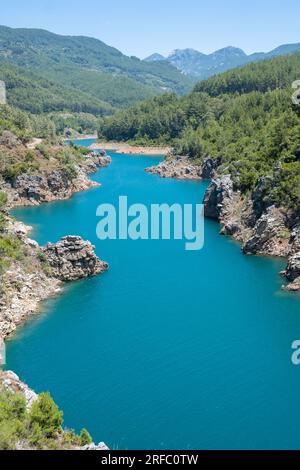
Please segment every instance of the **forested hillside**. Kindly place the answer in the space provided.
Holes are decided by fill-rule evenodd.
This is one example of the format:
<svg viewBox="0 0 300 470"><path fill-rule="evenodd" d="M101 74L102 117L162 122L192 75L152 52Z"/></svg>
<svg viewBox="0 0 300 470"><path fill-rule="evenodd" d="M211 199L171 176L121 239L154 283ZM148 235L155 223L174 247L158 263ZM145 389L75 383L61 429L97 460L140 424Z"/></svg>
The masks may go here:
<svg viewBox="0 0 300 470"><path fill-rule="evenodd" d="M243 67L212 77L205 81L198 83L195 87L195 92L206 92L211 96L215 96L226 93L234 94L235 93L247 93L254 91L264 92L280 88L290 88L293 81L299 79L300 63L300 52L261 62L249 64Z"/></svg>
<svg viewBox="0 0 300 470"><path fill-rule="evenodd" d="M85 100L89 103L91 99L95 99L99 102L103 101L108 105L115 107L125 107L138 101L166 91L174 91L181 94L192 88L194 82L168 63L147 63L134 57L127 57L117 50L96 39L81 37L60 36L43 30L17 29L0 26L0 60L5 66L9 63L20 67L23 74L25 70L29 70L37 76L52 82L52 88L57 86L69 89L68 93L72 96L70 89L75 93L79 92L79 102L83 98L82 93L90 96ZM68 98L64 102L67 107Z"/></svg>
<svg viewBox="0 0 300 470"><path fill-rule="evenodd" d="M252 189L260 176L273 174L276 184L269 188L269 195L276 203L283 203L291 207L300 207L300 116L299 107L292 104L292 83L300 74L300 53L246 66L210 79L197 85L193 93L180 99L174 95L167 95L150 100L103 120L99 133L101 137L113 140L129 140L140 143L161 143L173 145L176 153L189 156L196 161L200 161L209 156L219 159L220 166L218 171L223 174L231 173L237 189L247 192Z"/></svg>
<svg viewBox="0 0 300 470"><path fill-rule="evenodd" d="M112 114L113 107L107 103L89 95L89 94L73 88L59 85L54 82L36 75L30 71L10 64L6 62L0 61L0 74L1 80L5 81L7 93L7 99L9 104L34 114L65 111L76 113L81 112L90 113L96 115Z"/></svg>

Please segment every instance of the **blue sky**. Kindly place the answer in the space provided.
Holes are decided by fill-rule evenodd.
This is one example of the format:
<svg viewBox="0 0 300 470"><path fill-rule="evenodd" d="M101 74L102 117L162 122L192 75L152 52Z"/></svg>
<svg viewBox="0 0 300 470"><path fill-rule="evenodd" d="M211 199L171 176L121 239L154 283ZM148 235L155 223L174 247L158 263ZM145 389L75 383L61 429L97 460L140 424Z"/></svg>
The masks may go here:
<svg viewBox="0 0 300 470"><path fill-rule="evenodd" d="M47 29L60 34L81 35L96 37L130 55L135 55L142 58L154 52L166 54L177 48L185 48L190 47L207 53L228 45L240 47L249 53L256 51L267 51L283 43L300 42L299 20L300 16L300 0L294 0L247 0L140 0L10 0L2 3L0 17L0 23L12 27L31 27Z"/></svg>

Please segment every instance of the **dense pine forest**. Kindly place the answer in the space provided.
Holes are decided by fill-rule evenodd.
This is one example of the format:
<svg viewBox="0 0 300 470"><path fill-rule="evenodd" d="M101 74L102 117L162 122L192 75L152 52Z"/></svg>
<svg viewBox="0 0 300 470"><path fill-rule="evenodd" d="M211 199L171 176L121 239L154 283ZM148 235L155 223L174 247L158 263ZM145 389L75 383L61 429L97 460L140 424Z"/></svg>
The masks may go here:
<svg viewBox="0 0 300 470"><path fill-rule="evenodd" d="M101 139L128 141L141 144L171 144L176 154L187 155L197 163L209 156L219 159L219 173L232 175L236 188L245 193L252 190L261 176L271 176L268 197L277 204L282 204L294 208L300 208L300 108L292 103L292 82L300 77L300 52L288 56L248 65L209 79L196 85L192 93L182 98L169 94L149 100L102 120L99 133Z"/></svg>

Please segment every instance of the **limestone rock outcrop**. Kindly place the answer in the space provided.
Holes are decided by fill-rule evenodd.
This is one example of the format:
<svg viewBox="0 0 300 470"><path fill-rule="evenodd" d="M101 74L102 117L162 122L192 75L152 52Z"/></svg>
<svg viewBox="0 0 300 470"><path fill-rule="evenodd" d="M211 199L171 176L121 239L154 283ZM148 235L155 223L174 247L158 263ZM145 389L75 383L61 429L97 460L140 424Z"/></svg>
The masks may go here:
<svg viewBox="0 0 300 470"><path fill-rule="evenodd" d="M66 170L60 169L62 170L55 170L49 174L41 175L33 175L23 174L17 177L12 181L11 186L13 191L12 202L25 205L29 204L33 204L37 205L41 203L61 199L68 199L73 193L90 188L98 184L88 179L87 175L78 168L77 177L71 178Z"/></svg>
<svg viewBox="0 0 300 470"><path fill-rule="evenodd" d="M43 252L51 269L51 275L62 281L68 282L96 275L108 269L108 264L100 260L96 255L94 251L94 248L89 241L84 241L80 236L66 236L57 243L53 244L49 242L44 249Z"/></svg>
<svg viewBox="0 0 300 470"><path fill-rule="evenodd" d="M215 177L216 170L218 166L218 161L219 160L208 157L203 162L201 172L201 177L204 179L211 179Z"/></svg>
<svg viewBox="0 0 300 470"><path fill-rule="evenodd" d="M231 200L233 196L233 183L230 176L226 175L227 176L219 177L213 180L211 184L208 188L205 194L204 201L204 213L206 217L218 220L225 215Z"/></svg>
<svg viewBox="0 0 300 470"><path fill-rule="evenodd" d="M277 256L283 257L288 255L290 248L289 244L290 234L286 226L286 221L285 214L278 208L271 206L266 211L258 220L253 229L253 234L246 242L243 247L244 254L259 254Z"/></svg>
<svg viewBox="0 0 300 470"><path fill-rule="evenodd" d="M18 205L37 205L45 202L49 202L55 200L62 200L70 198L74 193L86 190L100 185L98 183L89 179L88 174L94 173L100 168L108 166L111 162L111 158L105 155L93 154L87 156L82 164L73 168L72 173L65 168L55 169L51 171L47 171L40 174L30 174L24 173L5 183L5 189L9 198L9 205L12 207Z"/></svg>
<svg viewBox="0 0 300 470"><path fill-rule="evenodd" d="M293 230L290 241L290 245L291 247L287 267L283 274L284 274L289 282L289 284L284 288L289 291L300 291L300 224L293 228Z"/></svg>
<svg viewBox="0 0 300 470"><path fill-rule="evenodd" d="M246 254L253 254L286 257L288 261L287 268L282 273L290 283L284 289L291 291L300 291L300 223L295 225L291 234L291 226L295 224L295 214L290 214L285 210L270 204L266 189L272 182L271 180L261 179L256 186L251 198L243 198L239 192L235 191L230 176L225 176L213 179L205 194L204 205L205 216L219 221L221 225L221 233L232 236L241 243L242 251Z"/></svg>
<svg viewBox="0 0 300 470"><path fill-rule="evenodd" d="M152 174L158 174L162 178L187 179L193 180L197 180L201 179L201 171L200 167L193 165L188 157L183 157L179 156L172 159L163 161L159 165L147 168L145 171Z"/></svg>
<svg viewBox="0 0 300 470"><path fill-rule="evenodd" d="M10 371L0 372L0 382L4 388L14 393L21 393L24 397L26 401L26 406L28 410L29 410L34 402L38 399L38 395L19 379L19 378L14 372Z"/></svg>
<svg viewBox="0 0 300 470"><path fill-rule="evenodd" d="M4 338L14 333L18 325L22 324L32 316L39 313L39 306L40 302L56 295L61 292L61 285L60 281L46 274L37 264L33 268L33 272L29 272L22 267L19 263L14 263L6 272L1 279L1 283L4 287L5 291L0 290L0 335Z"/></svg>

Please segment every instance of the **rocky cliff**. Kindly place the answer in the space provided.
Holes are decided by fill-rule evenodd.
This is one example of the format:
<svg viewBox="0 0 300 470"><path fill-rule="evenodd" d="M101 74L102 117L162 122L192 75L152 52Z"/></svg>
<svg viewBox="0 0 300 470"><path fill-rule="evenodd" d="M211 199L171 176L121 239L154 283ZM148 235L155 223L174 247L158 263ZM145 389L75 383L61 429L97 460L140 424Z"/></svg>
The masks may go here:
<svg viewBox="0 0 300 470"><path fill-rule="evenodd" d="M13 178L2 185L9 197L9 207L20 205L37 205L44 202L49 202L55 200L61 200L70 198L74 193L86 190L99 185L99 184L89 179L88 174L96 172L98 169L109 165L111 161L111 157L97 155L93 152L85 157L85 160L71 170L67 168L59 168L51 170L46 170L36 174L30 174L24 173Z"/></svg>
<svg viewBox="0 0 300 470"><path fill-rule="evenodd" d="M204 212L206 217L219 221L221 225L221 234L233 236L241 245L244 254L266 255L288 258L287 269L281 274L290 282L284 288L291 291L300 291L300 217L283 208L274 206L269 196L275 180L270 177L263 177L259 179L255 188L250 196L244 196L236 190L230 175L218 176L219 160L208 157L199 165L191 164L191 160L187 157L174 157L164 161L156 166L148 168L144 171L153 174L157 174L163 178L192 179L212 179L211 183L205 194L204 201Z"/></svg>
<svg viewBox="0 0 300 470"><path fill-rule="evenodd" d="M292 291L300 291L300 222L294 228L291 235L290 242L290 250L287 268L286 269L283 274L284 274L290 283L286 288L287 290Z"/></svg>
<svg viewBox="0 0 300 470"><path fill-rule="evenodd" d="M62 281L68 282L99 274L108 269L108 264L102 261L95 255L94 248L89 241L83 241L81 237L77 236L65 236L57 244L48 243L43 250L46 260L50 267L52 276Z"/></svg>
<svg viewBox="0 0 300 470"><path fill-rule="evenodd" d="M260 181L250 197L242 197L240 193L234 190L234 185L229 175L213 179L204 197L205 215L219 221L221 225L221 233L232 236L242 243L242 251L246 254L256 254L283 257L288 258L288 265L283 274L291 283L285 289L296 291L300 289L300 224L295 214L292 214L284 209L270 204L267 199L267 192L262 198L262 187L266 183Z"/></svg>
<svg viewBox="0 0 300 470"><path fill-rule="evenodd" d="M98 258L91 243L77 236L67 236L55 244L48 244L45 248L40 248L37 243L27 237L28 229L19 223L14 224L12 220L9 230L17 238L23 251L22 258L13 262L9 268L3 274L1 279L0 302L0 336L4 338L12 334L17 327L33 315L39 313L41 301L60 293L64 282L72 281L99 274L108 269L108 264Z"/></svg>

